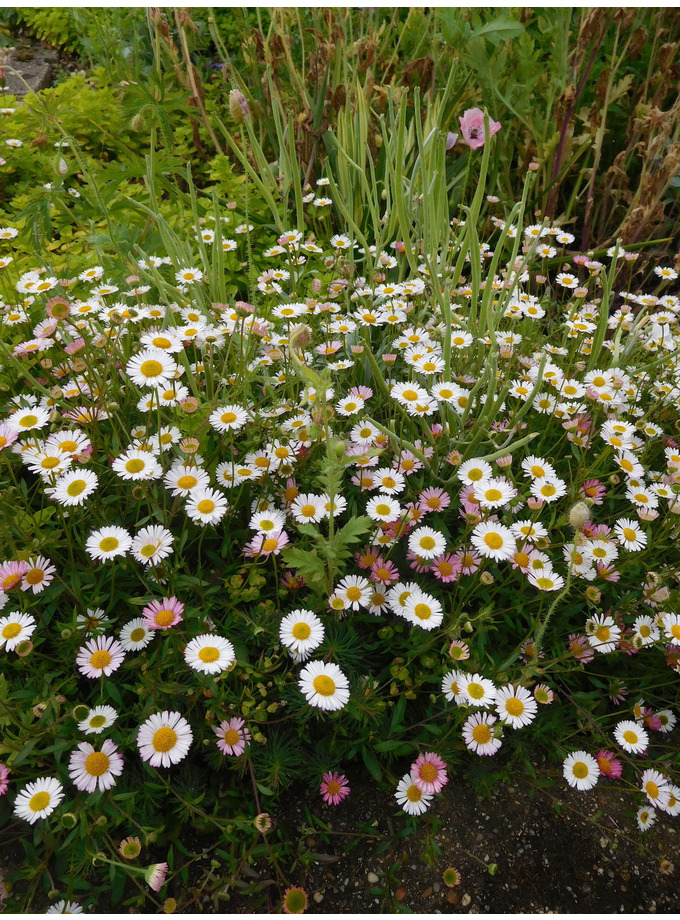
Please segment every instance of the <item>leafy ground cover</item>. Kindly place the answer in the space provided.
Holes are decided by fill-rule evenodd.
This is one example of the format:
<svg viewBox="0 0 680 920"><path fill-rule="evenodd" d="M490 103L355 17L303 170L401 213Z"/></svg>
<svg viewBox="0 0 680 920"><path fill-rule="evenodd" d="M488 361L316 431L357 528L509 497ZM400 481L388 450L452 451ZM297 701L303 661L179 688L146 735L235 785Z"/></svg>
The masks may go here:
<svg viewBox="0 0 680 920"><path fill-rule="evenodd" d="M285 56L290 82L269 87L273 118L260 130L255 89L199 92L188 19L176 11L175 33L161 12L151 17L149 69L128 94L99 69L3 109L6 188L0 253L2 304L1 540L0 814L12 854L6 894L11 909L125 906L134 911L205 909L213 897L293 912L313 906L305 889L316 854L285 833L291 790L304 783L316 805L309 826L326 845L324 817L379 788L407 837L422 821L432 842L448 796L465 773L483 786L533 769L537 750L550 777L588 799L610 789L627 803L615 811L630 838L671 827L680 808L676 720L680 628L678 536L678 264L666 240L617 237L592 250L580 247L567 209L552 217L534 205L547 190L544 162L523 162L516 198L498 196L517 150L504 146L507 124L465 101L466 70L452 68L443 86L388 87L380 116L359 84L305 154L285 105L297 72L306 72L305 44ZM493 29L469 22L469 49L526 35L523 23L495 19ZM612 55L630 50L639 22L619 18ZM169 81L163 58L190 62L188 85ZM672 158L677 121L668 120L658 164ZM384 896L410 906L391 874ZM585 201L583 237L593 239L593 211ZM662 228L670 198L647 226ZM657 203L672 189L668 163ZM664 842L661 871L674 871ZM261 51L276 44L274 20ZM217 31L214 51L229 57Z"/></svg>

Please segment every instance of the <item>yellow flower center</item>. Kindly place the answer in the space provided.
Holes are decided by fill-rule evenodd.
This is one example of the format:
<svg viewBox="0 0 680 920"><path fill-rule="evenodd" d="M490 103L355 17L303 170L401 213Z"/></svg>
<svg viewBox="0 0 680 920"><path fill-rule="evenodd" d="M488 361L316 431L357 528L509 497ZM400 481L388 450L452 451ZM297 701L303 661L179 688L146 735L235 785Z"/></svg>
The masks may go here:
<svg viewBox="0 0 680 920"><path fill-rule="evenodd" d="M109 536L104 538L100 541L99 548L105 552L109 552L115 549L119 546L119 540L113 536Z"/></svg>
<svg viewBox="0 0 680 920"><path fill-rule="evenodd" d="M304 640L308 639L311 634L311 629L309 625L305 622L299 622L294 625L292 629L292 634L296 640Z"/></svg>
<svg viewBox="0 0 680 920"><path fill-rule="evenodd" d="M425 782L430 783L437 779L438 772L437 768L432 764L428 762L421 765L419 769L419 778Z"/></svg>
<svg viewBox="0 0 680 920"><path fill-rule="evenodd" d="M137 627L131 631L130 636L130 640L133 642L141 642L144 638L147 632L141 627Z"/></svg>
<svg viewBox="0 0 680 920"><path fill-rule="evenodd" d="M391 510L389 505L385 504L380 504L376 506L376 514L382 516L386 516L390 514Z"/></svg>
<svg viewBox="0 0 680 920"><path fill-rule="evenodd" d="M95 716L91 718L89 722L89 726L93 728L99 728L105 725L106 721L106 717L100 714Z"/></svg>
<svg viewBox="0 0 680 920"><path fill-rule="evenodd" d="M155 347L163 349L171 347L171 341L167 338L160 336L154 338L152 343Z"/></svg>
<svg viewBox="0 0 680 920"><path fill-rule="evenodd" d="M573 775L578 779L585 779L588 775L588 767L585 763L581 762L576 762L573 766L572 771Z"/></svg>
<svg viewBox="0 0 680 920"><path fill-rule="evenodd" d="M532 475L536 478L541 478L545 476L545 471L542 467L537 465L533 465L530 470Z"/></svg>
<svg viewBox="0 0 680 920"><path fill-rule="evenodd" d="M422 620L426 620L430 618L432 614L431 608L426 604L420 603L415 605L414 612L415 616Z"/></svg>
<svg viewBox="0 0 680 920"><path fill-rule="evenodd" d="M554 586L554 583L552 579L546 576L537 578L536 582L538 587L543 590L548 590Z"/></svg>
<svg viewBox="0 0 680 920"><path fill-rule="evenodd" d="M151 378L159 376L163 370L162 364L156 360L151 359L143 362L140 367L140 372L144 377Z"/></svg>
<svg viewBox="0 0 680 920"><path fill-rule="evenodd" d="M680 639L680 625L676 624L672 624L670 630L671 634L674 638L679 639Z"/></svg>
<svg viewBox="0 0 680 920"><path fill-rule="evenodd" d="M29 808L34 812L39 812L46 808L49 805L51 798L49 793L44 790L33 795L29 803Z"/></svg>
<svg viewBox="0 0 680 920"><path fill-rule="evenodd" d="M225 424L229 424L234 423L237 419L237 415L233 412L229 411L222 414L220 421Z"/></svg>
<svg viewBox="0 0 680 920"><path fill-rule="evenodd" d="M135 459L128 460L125 467L127 472L132 473L137 473L143 470L145 466L145 462L142 460L137 458L133 458Z"/></svg>
<svg viewBox="0 0 680 920"><path fill-rule="evenodd" d="M59 448L62 452L71 453L76 451L78 447L77 442L73 441L62 441Z"/></svg>
<svg viewBox="0 0 680 920"><path fill-rule="evenodd" d="M491 739L491 732L489 728L486 724L482 723L477 725L473 728L472 734L473 740L479 744L487 744Z"/></svg>
<svg viewBox="0 0 680 920"><path fill-rule="evenodd" d="M336 685L332 679L326 675L319 675L314 679L313 684L314 689L320 696L330 697L335 693Z"/></svg>
<svg viewBox="0 0 680 920"><path fill-rule="evenodd" d="M45 574L43 570L39 568L33 568L28 571L24 577L27 582L32 585L40 584L43 581Z"/></svg>
<svg viewBox="0 0 680 920"><path fill-rule="evenodd" d="M154 733L152 740L152 745L157 752L168 752L174 747L178 739L177 733L171 727L163 726Z"/></svg>
<svg viewBox="0 0 680 920"><path fill-rule="evenodd" d="M85 490L87 483L83 480L75 480L68 485L66 489L66 493L71 497L75 497L81 494Z"/></svg>
<svg viewBox="0 0 680 920"><path fill-rule="evenodd" d="M482 685L478 683L470 683L467 688L467 694L474 699L479 699L483 698L484 694L484 689Z"/></svg>
<svg viewBox="0 0 680 920"><path fill-rule="evenodd" d="M502 492L497 489L493 488L489 489L485 492L485 499L488 501L497 501L502 499Z"/></svg>
<svg viewBox="0 0 680 920"><path fill-rule="evenodd" d="M623 531L624 539L630 542L635 542L637 536L635 531L631 528L626 527Z"/></svg>
<svg viewBox="0 0 680 920"><path fill-rule="evenodd" d="M555 486L549 483L543 486L540 491L542 495L547 496L551 496L555 494L557 490Z"/></svg>
<svg viewBox="0 0 680 920"><path fill-rule="evenodd" d="M417 391L410 389L403 391L402 397L408 401L412 401L417 400L418 396Z"/></svg>
<svg viewBox="0 0 680 920"><path fill-rule="evenodd" d="M429 536L425 536L421 538L419 546L427 551L431 550L435 547L436 543L433 537Z"/></svg>
<svg viewBox="0 0 680 920"><path fill-rule="evenodd" d="M208 514L212 513L215 509L215 502L209 499L204 499L197 503L197 510L202 514Z"/></svg>
<svg viewBox="0 0 680 920"><path fill-rule="evenodd" d="M9 623L3 628L2 635L4 639L12 639L16 637L21 631L21 625L17 623Z"/></svg>
<svg viewBox="0 0 680 920"><path fill-rule="evenodd" d="M229 746L234 746L238 744L240 737L239 733L236 729L230 728L224 734L223 739L225 743Z"/></svg>
<svg viewBox="0 0 680 920"><path fill-rule="evenodd" d="M630 730L628 730L623 733L623 738L627 743L632 744L638 744L638 737L636 733Z"/></svg>
<svg viewBox="0 0 680 920"><path fill-rule="evenodd" d="M493 533L489 533L484 536L484 541L487 546L495 551L503 547L503 539L499 534Z"/></svg>
<svg viewBox="0 0 680 920"><path fill-rule="evenodd" d="M327 784L327 794L334 796L338 795L341 791L341 785L336 781L332 781Z"/></svg>
<svg viewBox="0 0 680 920"><path fill-rule="evenodd" d="M188 490L196 486L198 482L197 478L192 475L187 474L180 477L177 481L177 487L183 490Z"/></svg>
<svg viewBox="0 0 680 920"><path fill-rule="evenodd" d="M157 626L164 627L172 625L176 616L172 610L164 609L157 612L154 617L154 621Z"/></svg>
<svg viewBox="0 0 680 920"><path fill-rule="evenodd" d="M139 550L140 555L146 558L149 558L154 555L157 549L157 546L153 544L147 544Z"/></svg>
<svg viewBox="0 0 680 920"><path fill-rule="evenodd" d="M353 587L348 588L346 592L347 599L352 602L357 602L361 600L362 594L361 589L355 586L351 586Z"/></svg>
<svg viewBox="0 0 680 920"><path fill-rule="evenodd" d="M41 462L41 467L44 469L52 469L57 466L58 466L60 462L59 458L53 457L45 457Z"/></svg>
<svg viewBox="0 0 680 920"><path fill-rule="evenodd" d="M608 641L610 637L610 631L609 627L605 626L601 626L596 630L595 634L598 639L603 642Z"/></svg>
<svg viewBox="0 0 680 920"><path fill-rule="evenodd" d="M220 651L215 647L207 646L200 649L198 656L201 661L205 663L211 663L218 660L220 656Z"/></svg>
<svg viewBox="0 0 680 920"><path fill-rule="evenodd" d="M85 769L88 774L92 776L100 776L106 773L109 768L110 758L102 752L93 752L85 759Z"/></svg>
<svg viewBox="0 0 680 920"><path fill-rule="evenodd" d="M422 796L422 792L415 784L411 784L406 792L406 795L409 801L413 802L417 802L421 800Z"/></svg>
<svg viewBox="0 0 680 920"><path fill-rule="evenodd" d="M21 419L19 423L21 426L27 428L37 424L38 420L37 416L33 415L28 415Z"/></svg>
<svg viewBox="0 0 680 920"><path fill-rule="evenodd" d="M90 660L91 667L98 670L102 670L110 664L112 660L111 654L104 648L93 653Z"/></svg>
<svg viewBox="0 0 680 920"><path fill-rule="evenodd" d="M659 788L657 784L652 781L648 781L645 788L648 795L652 798L656 798L659 794Z"/></svg>
<svg viewBox="0 0 680 920"><path fill-rule="evenodd" d="M508 714L515 717L521 715L524 711L524 705L517 697L511 697L506 702L505 707Z"/></svg>

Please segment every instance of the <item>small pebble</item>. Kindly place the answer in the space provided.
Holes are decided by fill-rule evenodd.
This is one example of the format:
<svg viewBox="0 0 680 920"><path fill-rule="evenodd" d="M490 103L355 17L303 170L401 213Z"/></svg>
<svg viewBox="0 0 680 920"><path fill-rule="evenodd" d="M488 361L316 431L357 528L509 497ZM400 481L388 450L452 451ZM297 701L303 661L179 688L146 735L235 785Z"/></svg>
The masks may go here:
<svg viewBox="0 0 680 920"><path fill-rule="evenodd" d="M461 903L463 907L468 907L471 903L471 897L469 894L465 893L462 898L462 899Z"/></svg>
<svg viewBox="0 0 680 920"><path fill-rule="evenodd" d="M369 872L367 875L367 880L370 884L374 884L378 882L379 881L379 877L373 872Z"/></svg>
<svg viewBox="0 0 680 920"><path fill-rule="evenodd" d="M322 902L324 895L320 892L315 892L313 896L313 900L318 904Z"/></svg>

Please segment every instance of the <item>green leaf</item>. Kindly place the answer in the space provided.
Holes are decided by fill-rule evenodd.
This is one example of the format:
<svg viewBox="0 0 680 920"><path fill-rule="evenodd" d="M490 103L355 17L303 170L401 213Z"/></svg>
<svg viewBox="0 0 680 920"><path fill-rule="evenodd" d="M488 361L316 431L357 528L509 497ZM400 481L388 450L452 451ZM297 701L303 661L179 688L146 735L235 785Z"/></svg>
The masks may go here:
<svg viewBox="0 0 680 920"><path fill-rule="evenodd" d="M503 41L507 41L520 35L524 32L524 25L516 21L503 18L499 18L488 23L474 30L469 38L473 38L483 37L487 39L496 47Z"/></svg>
<svg viewBox="0 0 680 920"><path fill-rule="evenodd" d="M382 770L379 763L371 751L364 745L361 750L364 763L369 772L376 782L380 782L382 777Z"/></svg>

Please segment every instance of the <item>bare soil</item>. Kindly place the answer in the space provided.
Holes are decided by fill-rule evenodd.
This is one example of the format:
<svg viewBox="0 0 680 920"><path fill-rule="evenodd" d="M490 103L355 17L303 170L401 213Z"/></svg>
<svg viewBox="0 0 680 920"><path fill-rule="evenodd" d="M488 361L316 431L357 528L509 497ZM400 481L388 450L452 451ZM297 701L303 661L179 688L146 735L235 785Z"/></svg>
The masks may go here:
<svg viewBox="0 0 680 920"><path fill-rule="evenodd" d="M291 883L302 886L309 895L308 913L639 913L676 912L680 904L677 873L664 876L659 867L662 859L680 860L678 831L673 818L660 812L656 824L643 834L637 829L633 800L620 794L613 782L605 781L589 793L571 790L560 776L536 781L518 774L511 785L496 785L489 794L480 797L466 781L451 780L424 816L411 819L399 814L396 800L367 779L350 775L351 796L333 809L307 789L292 789L286 807L273 816L285 837L299 841L300 860L286 873ZM254 909L253 902L234 894L226 907L230 912L247 913ZM442 875L447 866L459 869L461 884L452 889L445 886ZM270 911L281 909L275 887L271 887ZM254 865L255 870L271 878L271 867Z"/></svg>

